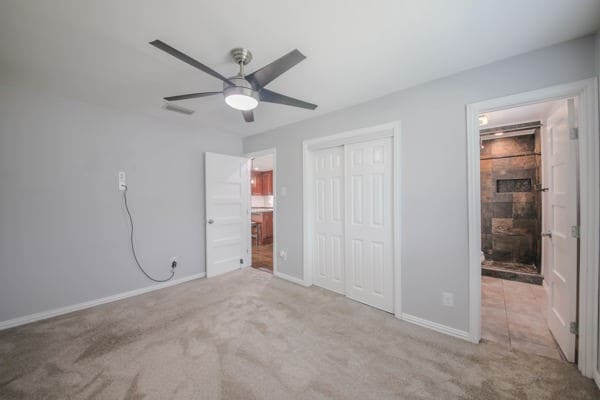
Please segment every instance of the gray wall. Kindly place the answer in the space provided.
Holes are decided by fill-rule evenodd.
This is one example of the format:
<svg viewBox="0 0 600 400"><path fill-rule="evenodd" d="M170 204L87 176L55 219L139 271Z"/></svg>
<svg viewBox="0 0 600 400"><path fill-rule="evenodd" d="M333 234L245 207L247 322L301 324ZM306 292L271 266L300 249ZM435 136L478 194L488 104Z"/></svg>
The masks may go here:
<svg viewBox="0 0 600 400"><path fill-rule="evenodd" d="M210 151L241 155L242 144L240 138L216 132L197 132L151 119L124 114L113 110L18 87L0 85L0 321L73 304L152 285L137 269L133 262L128 243L128 224L117 182L117 172L122 169L127 173L130 203L137 230L137 245L142 262L153 275L163 277L168 275L171 255L179 258L176 279L205 271L204 254L204 193L203 152Z"/></svg>
<svg viewBox="0 0 600 400"><path fill-rule="evenodd" d="M600 81L600 31L598 31L596 35L596 75ZM600 374L600 334L598 336L598 349L597 366L597 370ZM600 333L600 292L599 290L598 297L599 295L598 304L599 315L598 319L599 323L598 332ZM600 84L599 86L599 98L600 96ZM599 115L600 113L600 106L599 108ZM600 288L600 281L599 286ZM600 275L599 278L600 280Z"/></svg>
<svg viewBox="0 0 600 400"><path fill-rule="evenodd" d="M288 251L288 261L278 260L281 272L302 278L302 156L301 145L303 140L396 120L402 121L402 296L403 312L462 330L468 330L468 245L467 222L467 182L465 104L595 76L595 36L590 36L498 62L414 87L366 103L244 139L244 151L248 152L273 147L277 147L277 190L284 185L289 189L287 197L279 196L277 221L278 247ZM441 305L442 291L455 292L455 308L446 308Z"/></svg>

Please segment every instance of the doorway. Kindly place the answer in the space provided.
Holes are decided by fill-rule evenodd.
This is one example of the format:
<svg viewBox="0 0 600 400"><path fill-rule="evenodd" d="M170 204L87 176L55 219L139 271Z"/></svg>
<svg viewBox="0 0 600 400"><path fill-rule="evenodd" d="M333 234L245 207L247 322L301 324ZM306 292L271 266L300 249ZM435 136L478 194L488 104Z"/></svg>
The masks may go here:
<svg viewBox="0 0 600 400"><path fill-rule="evenodd" d="M596 363L598 335L598 202L598 146L597 81L593 79L467 105L469 195L470 319L471 340L477 342L491 332L508 336L508 345L528 343L519 350L541 354L533 338L544 341L548 351L555 342L566 360L574 362L585 376L593 377ZM546 110L536 117L515 118L521 110L521 117L536 108ZM498 318L491 323L485 319L491 315L494 305ZM493 123L503 113L511 119ZM537 332L526 330L534 325L541 329Z"/></svg>
<svg viewBox="0 0 600 400"><path fill-rule="evenodd" d="M576 170L570 168L578 162L576 153L570 154L568 117L570 104L574 113L573 99L561 99L480 114L481 249L482 295L482 339L502 344L510 348L558 359L574 360L573 336L562 332L565 327L558 326L557 321L575 319L576 302L559 301L558 298L577 297L576 287L570 288L558 287L561 283L575 284L577 277L577 238L564 235L567 226L577 224L577 187L568 188L569 184L577 180ZM549 302L550 292L566 292L554 297L554 305ZM560 255L560 260L552 260L553 253ZM558 268L562 279L556 279ZM561 205L554 201L561 198ZM570 202L567 194L573 195ZM567 246L574 246L570 252Z"/></svg>
<svg viewBox="0 0 600 400"><path fill-rule="evenodd" d="M252 258L251 267L261 271L273 274L275 270L275 213L276 201L275 178L275 150L271 149L249 155L251 159L251 172L250 179L251 201L251 219L250 226L251 248L251 254Z"/></svg>

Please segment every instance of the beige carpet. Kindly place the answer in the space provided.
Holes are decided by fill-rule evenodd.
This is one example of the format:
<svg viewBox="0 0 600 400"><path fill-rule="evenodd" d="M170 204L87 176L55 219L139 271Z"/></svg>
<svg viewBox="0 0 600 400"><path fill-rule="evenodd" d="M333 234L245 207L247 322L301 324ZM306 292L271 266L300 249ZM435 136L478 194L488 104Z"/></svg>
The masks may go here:
<svg viewBox="0 0 600 400"><path fill-rule="evenodd" d="M506 350L494 344L475 345L397 320L391 315L349 300L337 294L316 288L304 288L276 278L267 273L249 268L208 280L198 280L174 287L17 328L0 332L0 399L387 399L599 399L600 395L592 381L584 378L570 365L560 361Z"/></svg>

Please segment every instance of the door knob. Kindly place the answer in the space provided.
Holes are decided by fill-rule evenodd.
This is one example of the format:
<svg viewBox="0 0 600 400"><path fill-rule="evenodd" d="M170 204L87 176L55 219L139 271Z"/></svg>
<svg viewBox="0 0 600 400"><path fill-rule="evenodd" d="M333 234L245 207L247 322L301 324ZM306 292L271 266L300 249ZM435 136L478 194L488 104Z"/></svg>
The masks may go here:
<svg viewBox="0 0 600 400"><path fill-rule="evenodd" d="M208 222L208 224L213 224L214 222L214 220L213 219L209 219Z"/></svg>
<svg viewBox="0 0 600 400"><path fill-rule="evenodd" d="M542 231L541 236L544 237L552 238L552 232L548 231L550 232L543 232Z"/></svg>

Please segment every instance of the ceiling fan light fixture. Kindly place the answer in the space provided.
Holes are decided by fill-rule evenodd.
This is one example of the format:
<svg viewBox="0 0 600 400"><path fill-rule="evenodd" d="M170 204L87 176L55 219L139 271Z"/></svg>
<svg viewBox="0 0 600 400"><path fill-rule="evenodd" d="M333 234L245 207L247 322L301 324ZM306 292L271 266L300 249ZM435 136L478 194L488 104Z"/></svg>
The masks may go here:
<svg viewBox="0 0 600 400"><path fill-rule="evenodd" d="M225 83L223 93L225 98L225 102L231 107L237 110L246 111L250 111L257 107L258 103L258 94L253 90L248 82L242 78L232 78L232 80L237 86L229 86Z"/></svg>
<svg viewBox="0 0 600 400"><path fill-rule="evenodd" d="M232 94L225 97L225 102L231 107L237 110L246 111L252 110L257 107L258 101L253 97L242 94Z"/></svg>

